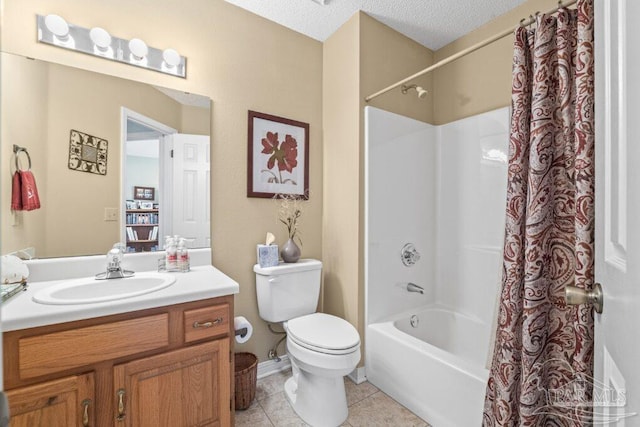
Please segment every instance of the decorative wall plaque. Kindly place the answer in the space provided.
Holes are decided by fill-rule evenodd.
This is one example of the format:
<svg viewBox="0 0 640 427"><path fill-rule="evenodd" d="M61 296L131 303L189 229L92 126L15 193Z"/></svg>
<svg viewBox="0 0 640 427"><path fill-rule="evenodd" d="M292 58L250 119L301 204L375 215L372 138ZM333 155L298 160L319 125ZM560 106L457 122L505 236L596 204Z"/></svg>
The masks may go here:
<svg viewBox="0 0 640 427"><path fill-rule="evenodd" d="M102 175L106 175L107 171L107 163L108 141L104 139L97 137L72 129L70 132L69 157L68 165L69 169L98 174Z"/></svg>

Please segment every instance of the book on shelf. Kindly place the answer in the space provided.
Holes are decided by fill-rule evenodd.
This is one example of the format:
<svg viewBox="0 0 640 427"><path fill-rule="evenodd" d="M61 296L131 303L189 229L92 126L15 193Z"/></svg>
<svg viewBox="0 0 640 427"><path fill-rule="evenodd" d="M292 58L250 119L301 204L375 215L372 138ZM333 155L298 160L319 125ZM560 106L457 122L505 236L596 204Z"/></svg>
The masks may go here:
<svg viewBox="0 0 640 427"><path fill-rule="evenodd" d="M126 223L129 225L149 225L158 224L159 220L159 216L158 213L127 213L126 218Z"/></svg>

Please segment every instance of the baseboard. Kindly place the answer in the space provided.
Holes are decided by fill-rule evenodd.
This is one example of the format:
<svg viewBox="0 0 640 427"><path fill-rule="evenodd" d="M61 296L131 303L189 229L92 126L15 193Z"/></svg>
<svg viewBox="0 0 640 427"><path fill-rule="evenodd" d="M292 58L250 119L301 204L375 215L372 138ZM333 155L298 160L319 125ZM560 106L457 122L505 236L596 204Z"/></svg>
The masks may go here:
<svg viewBox="0 0 640 427"><path fill-rule="evenodd" d="M356 384L360 384L366 381L367 380L366 375L366 371L364 366L360 367L359 367L354 370L349 374L348 373L348 378L354 382Z"/></svg>
<svg viewBox="0 0 640 427"><path fill-rule="evenodd" d="M269 360L262 362L258 363L257 376L258 379L265 377L290 368L291 364L289 359L287 355L280 356L280 362L276 362L275 360Z"/></svg>

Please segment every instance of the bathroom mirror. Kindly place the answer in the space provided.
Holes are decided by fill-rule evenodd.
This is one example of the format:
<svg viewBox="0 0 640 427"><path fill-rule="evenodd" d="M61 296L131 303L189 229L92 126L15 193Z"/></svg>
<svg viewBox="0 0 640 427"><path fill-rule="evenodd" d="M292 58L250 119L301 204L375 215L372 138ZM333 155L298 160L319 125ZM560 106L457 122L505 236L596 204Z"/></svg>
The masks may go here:
<svg viewBox="0 0 640 427"><path fill-rule="evenodd" d="M178 234L190 237L187 231L173 229L181 214L176 209L206 218L195 227L203 237L193 242L192 247L209 246L209 138L211 127L211 102L208 98L44 61L31 59L2 52L1 62L1 163L0 242L2 254L33 247L36 258L105 254L115 242L127 240L129 214L145 210L156 214L161 220L156 239L159 243L144 246L143 250L161 249L163 235ZM13 144L24 147L28 152L42 207L38 210L11 212L12 178L17 164L21 170L29 169L29 161L25 153L13 154ZM171 153L178 153L186 160L194 151L180 143L182 135L207 135L199 140L203 149L198 154L198 161L206 163L206 170L198 172L203 176L194 181L191 173L185 173L185 179L179 179L172 165ZM91 137L106 141L102 155L106 156L105 170L78 166L86 159L89 163L97 157L90 147L77 144ZM153 223L146 228L137 227L138 240L150 240ZM142 163L152 164L148 169L156 171L156 178L144 176ZM142 146L146 140L156 141L155 155ZM126 140L135 141L131 150L125 150ZM135 218L141 221L151 221L151 215ZM198 201L198 206L189 206L189 200ZM191 192L186 202L184 192ZM171 200L177 192L178 202Z"/></svg>

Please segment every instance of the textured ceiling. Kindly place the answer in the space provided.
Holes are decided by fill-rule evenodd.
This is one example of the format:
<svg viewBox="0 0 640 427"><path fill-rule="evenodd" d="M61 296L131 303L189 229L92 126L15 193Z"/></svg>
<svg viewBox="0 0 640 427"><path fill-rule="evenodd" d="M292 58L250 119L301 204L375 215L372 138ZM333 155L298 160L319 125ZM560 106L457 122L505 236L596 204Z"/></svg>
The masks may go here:
<svg viewBox="0 0 640 427"><path fill-rule="evenodd" d="M324 41L360 9L364 12L410 38L431 49L436 50L479 27L485 23L525 2L527 0L226 0L226 1L320 41Z"/></svg>

